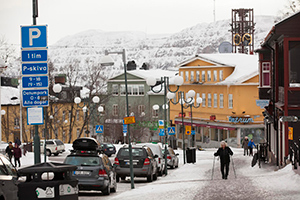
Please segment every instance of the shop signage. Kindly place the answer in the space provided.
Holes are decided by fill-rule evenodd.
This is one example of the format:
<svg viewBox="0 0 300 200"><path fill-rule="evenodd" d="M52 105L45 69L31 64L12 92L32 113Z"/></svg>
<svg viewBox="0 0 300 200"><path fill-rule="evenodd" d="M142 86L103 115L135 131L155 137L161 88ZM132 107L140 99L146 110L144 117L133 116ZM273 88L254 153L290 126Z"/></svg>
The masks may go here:
<svg viewBox="0 0 300 200"><path fill-rule="evenodd" d="M245 117L231 117L230 115L229 120L229 122L236 123L242 123L246 124L247 123L252 123L254 122L253 118Z"/></svg>

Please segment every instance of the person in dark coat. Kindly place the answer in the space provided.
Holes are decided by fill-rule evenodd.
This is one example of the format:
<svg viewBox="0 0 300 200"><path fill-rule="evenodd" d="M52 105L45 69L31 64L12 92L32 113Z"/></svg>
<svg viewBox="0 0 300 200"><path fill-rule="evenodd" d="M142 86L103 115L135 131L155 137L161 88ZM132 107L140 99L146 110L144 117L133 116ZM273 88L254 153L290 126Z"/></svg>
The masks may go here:
<svg viewBox="0 0 300 200"><path fill-rule="evenodd" d="M16 144L19 146L21 145L21 142L19 138L17 137L16 136L15 143Z"/></svg>
<svg viewBox="0 0 300 200"><path fill-rule="evenodd" d="M220 157L221 171L222 175L222 179L227 179L229 171L230 157L230 155L234 155L233 154L232 150L228 147L225 141L222 141L220 144L221 146L215 154L214 152L214 156L218 156ZM224 172L224 168L226 169L225 174Z"/></svg>
<svg viewBox="0 0 300 200"><path fill-rule="evenodd" d="M13 147L12 142L9 142L9 145L7 146L5 151L10 161L10 163L13 155Z"/></svg>
<svg viewBox="0 0 300 200"><path fill-rule="evenodd" d="M20 159L22 155L22 154L21 150L17 144L15 144L14 151L14 157L15 163L15 167L17 167L17 161L19 165L19 167L21 167L20 160Z"/></svg>
<svg viewBox="0 0 300 200"><path fill-rule="evenodd" d="M244 148L244 156L247 154L248 157L248 146L249 140L247 136L246 135L242 143L242 147Z"/></svg>

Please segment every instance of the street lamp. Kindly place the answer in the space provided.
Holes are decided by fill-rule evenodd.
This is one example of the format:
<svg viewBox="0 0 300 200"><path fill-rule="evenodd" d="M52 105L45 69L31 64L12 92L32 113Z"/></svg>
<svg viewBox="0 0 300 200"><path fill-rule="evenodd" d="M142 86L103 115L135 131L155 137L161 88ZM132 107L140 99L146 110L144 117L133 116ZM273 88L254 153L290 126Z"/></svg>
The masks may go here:
<svg viewBox="0 0 300 200"><path fill-rule="evenodd" d="M179 89L179 88L183 83L184 79L180 76L176 76L174 79L174 83L177 87L178 88L174 91L171 91L169 87L169 77L167 77L165 76L160 78L162 84L163 82L163 87L160 83L160 88L158 91L154 90L154 86L155 86L157 82L156 78L152 77L147 78L146 82L150 87L151 91L155 93L160 93L164 88L164 105L168 104L167 103L166 101L167 91L168 91L172 93L176 93ZM167 153L166 155L167 149L167 143L168 135L166 129L167 129L166 124L167 113L167 109L164 109L164 124L165 142L165 156L164 154L165 159L165 163L167 166ZM167 167L165 167L165 175L167 175Z"/></svg>
<svg viewBox="0 0 300 200"><path fill-rule="evenodd" d="M129 109L128 96L127 77L127 72L126 57L126 53L124 48L122 51L116 52L111 52L105 51L105 56L101 58L101 62L100 60L101 65L112 65L114 64L114 60L108 55L111 54L118 54L122 55L123 64L124 68L125 83L126 99L126 104L127 116L129 116ZM129 152L130 169L131 185L131 189L134 189L134 178L133 169L132 152L132 148L130 136L130 128L128 128L128 134Z"/></svg>

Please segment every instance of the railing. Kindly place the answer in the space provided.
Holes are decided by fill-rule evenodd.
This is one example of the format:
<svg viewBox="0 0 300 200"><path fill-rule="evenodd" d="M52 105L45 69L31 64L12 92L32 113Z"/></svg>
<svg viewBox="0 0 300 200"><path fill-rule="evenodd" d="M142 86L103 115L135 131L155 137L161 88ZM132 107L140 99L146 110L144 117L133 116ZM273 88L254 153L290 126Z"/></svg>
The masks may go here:
<svg viewBox="0 0 300 200"><path fill-rule="evenodd" d="M300 139L298 139L298 144L294 141L292 141L292 144L291 144L289 149L290 161L294 167L294 169L297 169L298 166L299 164L300 166L300 148L299 150L300 143ZM298 161L298 165L297 164Z"/></svg>

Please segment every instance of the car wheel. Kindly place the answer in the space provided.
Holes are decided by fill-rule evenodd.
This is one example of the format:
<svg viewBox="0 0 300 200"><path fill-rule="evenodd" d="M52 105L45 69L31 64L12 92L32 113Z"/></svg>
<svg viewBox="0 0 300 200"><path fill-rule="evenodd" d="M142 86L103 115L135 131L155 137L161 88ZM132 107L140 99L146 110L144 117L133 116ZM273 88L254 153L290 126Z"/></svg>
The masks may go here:
<svg viewBox="0 0 300 200"><path fill-rule="evenodd" d="M178 168L179 164L179 162L176 163L178 164L174 167L177 168Z"/></svg>
<svg viewBox="0 0 300 200"><path fill-rule="evenodd" d="M49 158L51 156L51 152L48 148L46 151L46 154Z"/></svg>
<svg viewBox="0 0 300 200"><path fill-rule="evenodd" d="M116 182L120 182L120 178L117 174L116 177Z"/></svg>
<svg viewBox="0 0 300 200"><path fill-rule="evenodd" d="M105 195L109 195L110 193L110 184L105 188L106 189L101 192Z"/></svg>
<svg viewBox="0 0 300 200"><path fill-rule="evenodd" d="M60 154L58 153L54 153L54 156L58 156Z"/></svg>
<svg viewBox="0 0 300 200"><path fill-rule="evenodd" d="M114 192L113 193L117 191L117 184L115 180L114 185L114 187L110 189L110 192Z"/></svg>
<svg viewBox="0 0 300 200"><path fill-rule="evenodd" d="M152 182L153 180L153 175L151 171L151 174L147 176L147 182Z"/></svg>
<svg viewBox="0 0 300 200"><path fill-rule="evenodd" d="M175 167L175 165L174 160L172 164L170 167L172 169L176 168Z"/></svg>
<svg viewBox="0 0 300 200"><path fill-rule="evenodd" d="M158 174L157 170L156 172L153 176L153 180L157 180Z"/></svg>

